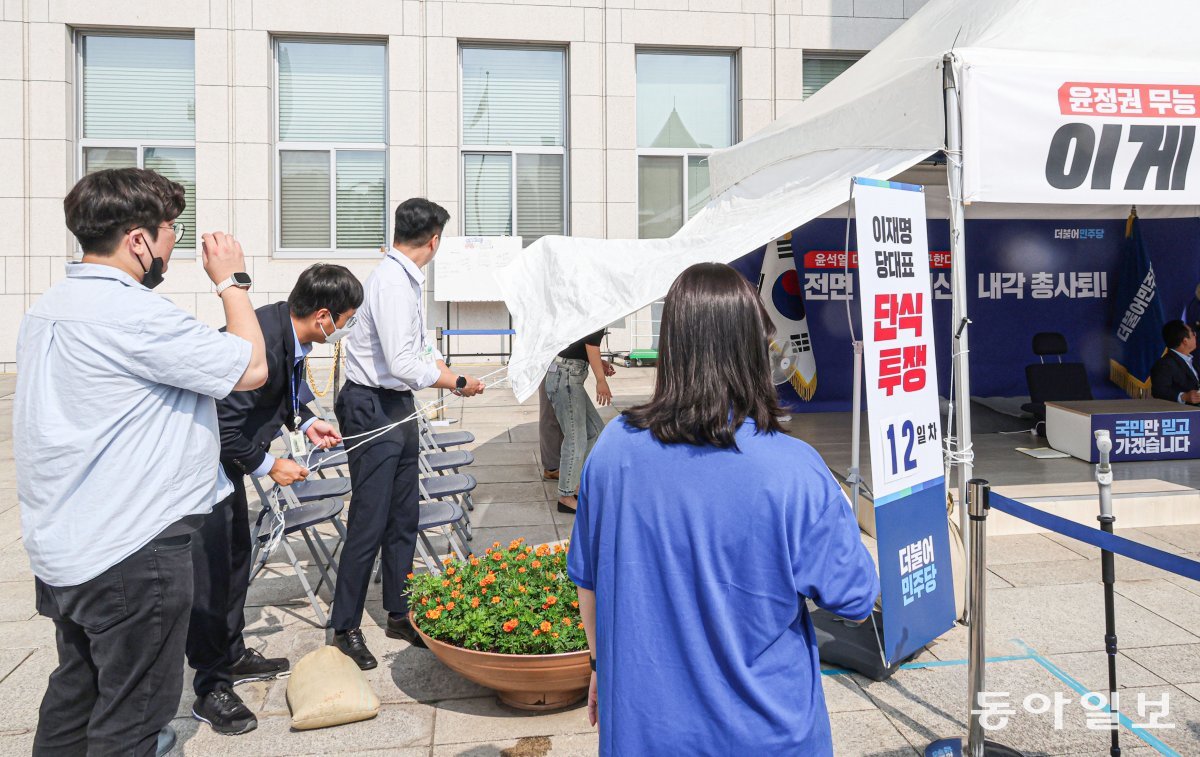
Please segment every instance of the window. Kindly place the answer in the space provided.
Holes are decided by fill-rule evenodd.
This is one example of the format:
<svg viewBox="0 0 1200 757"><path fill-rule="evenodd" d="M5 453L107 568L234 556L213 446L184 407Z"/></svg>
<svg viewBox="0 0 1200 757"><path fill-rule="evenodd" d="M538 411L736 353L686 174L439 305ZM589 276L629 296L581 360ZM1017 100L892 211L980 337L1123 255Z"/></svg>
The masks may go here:
<svg viewBox="0 0 1200 757"><path fill-rule="evenodd" d="M708 155L716 149L729 146L736 141L734 57L731 53L649 51L636 54L638 170L638 238L658 238L670 236L709 201L709 178Z"/></svg>
<svg viewBox="0 0 1200 757"><path fill-rule="evenodd" d="M306 253L374 253L387 243L386 118L386 49L383 43L278 41L276 45L277 81L277 244L279 251Z"/></svg>
<svg viewBox="0 0 1200 757"><path fill-rule="evenodd" d="M463 233L474 236L521 235L526 246L545 234L566 234L566 54L562 49L527 47L490 48L467 46L461 47L461 128Z"/></svg>
<svg viewBox="0 0 1200 757"><path fill-rule="evenodd" d="M176 250L195 250L195 122L194 41L189 38L84 34L79 37L80 69L79 175L110 168L139 167L154 170L184 186L187 206L179 219L187 228Z"/></svg>
<svg viewBox="0 0 1200 757"><path fill-rule="evenodd" d="M802 70L803 82L803 94L804 100L808 98L842 73L863 56L860 52L836 55L812 54L803 56Z"/></svg>

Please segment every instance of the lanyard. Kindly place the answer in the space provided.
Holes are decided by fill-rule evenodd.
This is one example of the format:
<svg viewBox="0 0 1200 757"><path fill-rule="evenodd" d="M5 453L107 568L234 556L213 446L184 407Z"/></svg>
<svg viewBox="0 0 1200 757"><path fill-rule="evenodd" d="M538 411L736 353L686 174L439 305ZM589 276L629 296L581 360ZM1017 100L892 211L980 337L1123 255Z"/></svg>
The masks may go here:
<svg viewBox="0 0 1200 757"><path fill-rule="evenodd" d="M300 407L299 393L301 384L300 369L304 362L298 362L293 364L291 377L292 401L294 421L294 428L298 431L300 424L300 415L299 411Z"/></svg>

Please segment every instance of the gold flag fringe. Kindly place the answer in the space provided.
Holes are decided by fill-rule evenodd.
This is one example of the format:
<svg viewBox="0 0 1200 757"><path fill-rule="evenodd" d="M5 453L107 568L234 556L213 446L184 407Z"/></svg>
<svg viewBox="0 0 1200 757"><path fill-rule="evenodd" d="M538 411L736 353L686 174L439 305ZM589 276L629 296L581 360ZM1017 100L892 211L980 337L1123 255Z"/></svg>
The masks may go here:
<svg viewBox="0 0 1200 757"><path fill-rule="evenodd" d="M1151 384L1149 380L1142 381L1130 374L1126 368L1115 360L1110 360L1110 380L1125 392L1130 397L1136 399L1143 399L1150 395Z"/></svg>
<svg viewBox="0 0 1200 757"><path fill-rule="evenodd" d="M805 380L799 371L793 371L791 376L789 382L801 398L805 401L811 401L815 393L817 386L817 375L815 371L811 380Z"/></svg>

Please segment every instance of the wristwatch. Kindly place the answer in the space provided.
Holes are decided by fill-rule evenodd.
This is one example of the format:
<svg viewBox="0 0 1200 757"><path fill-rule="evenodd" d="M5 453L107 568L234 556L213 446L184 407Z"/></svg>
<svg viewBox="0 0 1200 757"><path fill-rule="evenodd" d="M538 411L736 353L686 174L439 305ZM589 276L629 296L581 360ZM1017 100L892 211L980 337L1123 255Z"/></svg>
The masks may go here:
<svg viewBox="0 0 1200 757"><path fill-rule="evenodd" d="M465 376L459 375L456 380L456 384L455 385L456 391L460 391L466 388L467 384L467 380Z"/></svg>
<svg viewBox="0 0 1200 757"><path fill-rule="evenodd" d="M227 289L231 287L237 287L247 291L251 286L252 280L250 275L245 272L236 272L216 286L216 294L219 296Z"/></svg>

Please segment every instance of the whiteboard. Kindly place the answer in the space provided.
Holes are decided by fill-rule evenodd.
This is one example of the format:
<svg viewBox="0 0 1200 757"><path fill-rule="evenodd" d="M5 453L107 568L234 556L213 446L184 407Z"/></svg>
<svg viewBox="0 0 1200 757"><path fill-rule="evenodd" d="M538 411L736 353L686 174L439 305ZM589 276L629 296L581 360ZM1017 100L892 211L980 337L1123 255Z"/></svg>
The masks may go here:
<svg viewBox="0 0 1200 757"><path fill-rule="evenodd" d="M494 273L509 263L522 249L522 237L473 237L447 237L442 240L434 260L434 299L438 301L501 301L503 298Z"/></svg>

